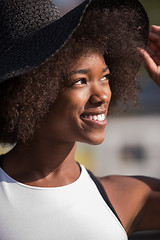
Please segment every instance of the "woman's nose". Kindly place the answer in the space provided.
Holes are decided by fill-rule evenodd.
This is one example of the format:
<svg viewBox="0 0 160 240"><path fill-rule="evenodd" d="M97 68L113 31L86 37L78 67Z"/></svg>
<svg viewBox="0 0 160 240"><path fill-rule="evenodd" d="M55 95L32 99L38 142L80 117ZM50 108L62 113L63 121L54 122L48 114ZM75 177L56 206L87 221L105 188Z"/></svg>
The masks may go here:
<svg viewBox="0 0 160 240"><path fill-rule="evenodd" d="M110 101L110 89L107 89L102 87L99 87L95 88L90 97L90 103L94 104L99 103L101 104L106 103Z"/></svg>

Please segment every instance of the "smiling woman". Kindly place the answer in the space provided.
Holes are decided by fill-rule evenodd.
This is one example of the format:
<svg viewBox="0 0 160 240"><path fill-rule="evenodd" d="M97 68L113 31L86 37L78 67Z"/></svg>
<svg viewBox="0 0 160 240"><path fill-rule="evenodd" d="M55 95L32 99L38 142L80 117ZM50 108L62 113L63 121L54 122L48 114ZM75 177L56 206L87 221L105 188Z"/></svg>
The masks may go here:
<svg viewBox="0 0 160 240"><path fill-rule="evenodd" d="M104 60L103 56L96 53L91 53L93 54L81 56L69 69L68 78L58 96L54 104L52 105L50 115L47 120L47 126L49 126L48 130L53 137L59 138L59 140L73 142L77 141L84 142L91 144L97 144L101 143L104 139L105 131L105 127L107 122L106 118L109 104L111 97L111 93L108 76L109 74L109 70Z"/></svg>
<svg viewBox="0 0 160 240"><path fill-rule="evenodd" d="M134 26L140 21L142 16L134 12L132 8L122 6L123 10L115 8L112 13L107 9L96 9L88 10L78 28L67 41L61 50L42 65L32 71L9 80L1 84L0 95L1 104L0 109L1 118L0 119L0 142L5 143L26 142L33 137L34 133L44 119L46 117L50 107L55 100L59 91L68 80L69 69L72 69L76 59L79 59L82 55L87 56L93 53L97 53L104 56L105 61L110 70L110 85L112 93L112 98L111 105L115 105L115 102L122 101L124 102L131 101L137 102L136 88L138 88L136 77L141 61L140 55L137 51L137 47L145 47L147 33L148 30L146 21L143 28L147 30L140 31L131 27L131 23ZM106 25L106 19L109 19L110 24ZM121 10L124 13L121 17ZM122 20L119 22L120 15ZM99 22L95 20L99 18Z"/></svg>
<svg viewBox="0 0 160 240"><path fill-rule="evenodd" d="M15 144L14 148L0 158L0 207L0 240L56 239L54 240L74 239L95 240L100 239L127 240L127 234L137 230L156 229L160 227L159 214L160 184L159 180L142 177L128 177L112 176L99 179L81 165L76 163L74 156L77 141L97 145L104 141L109 106L121 101L125 102L129 100L137 102L136 91L137 85L136 78L141 62L140 54L144 57L150 74L155 75L158 82L158 62L150 57L145 50L148 38L148 16L139 1L93 0L87 0L62 17L54 2L49 0L42 1L32 0L26 0L22 2L6 0L0 3L0 10L4 14L0 14L0 30L3 37L0 41L1 50L0 59L0 142L4 144ZM154 27L151 34L153 42L151 46L152 52L155 48L159 51L160 47L156 40L159 36L159 27ZM155 55L160 60L156 50Z"/></svg>

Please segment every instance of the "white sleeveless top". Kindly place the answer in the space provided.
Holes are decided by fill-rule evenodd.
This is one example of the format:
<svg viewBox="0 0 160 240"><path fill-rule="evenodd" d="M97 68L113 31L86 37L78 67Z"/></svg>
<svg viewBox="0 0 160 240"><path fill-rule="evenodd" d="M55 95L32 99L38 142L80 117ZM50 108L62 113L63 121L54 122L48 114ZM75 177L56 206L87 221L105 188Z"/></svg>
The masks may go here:
<svg viewBox="0 0 160 240"><path fill-rule="evenodd" d="M42 187L34 187L26 185L16 181L10 177L0 168L0 240L127 240L127 234L117 218L105 202L99 192L95 184L84 167L81 164L81 173L79 178L74 182L66 186L46 188Z"/></svg>

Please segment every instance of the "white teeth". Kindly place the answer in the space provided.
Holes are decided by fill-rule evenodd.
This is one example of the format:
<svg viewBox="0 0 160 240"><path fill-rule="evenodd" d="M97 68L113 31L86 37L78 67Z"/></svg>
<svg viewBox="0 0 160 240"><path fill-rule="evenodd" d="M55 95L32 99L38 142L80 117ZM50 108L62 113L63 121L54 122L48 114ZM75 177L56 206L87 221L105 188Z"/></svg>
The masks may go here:
<svg viewBox="0 0 160 240"><path fill-rule="evenodd" d="M102 121L102 115L98 115L98 121Z"/></svg>
<svg viewBox="0 0 160 240"><path fill-rule="evenodd" d="M104 121L105 119L105 114L100 114L96 115L84 115L83 117L91 120L98 121Z"/></svg>
<svg viewBox="0 0 160 240"><path fill-rule="evenodd" d="M105 119L105 115L103 113L102 115L102 121L106 120Z"/></svg>
<svg viewBox="0 0 160 240"><path fill-rule="evenodd" d="M95 115L91 117L94 118L92 119L96 121L98 117Z"/></svg>

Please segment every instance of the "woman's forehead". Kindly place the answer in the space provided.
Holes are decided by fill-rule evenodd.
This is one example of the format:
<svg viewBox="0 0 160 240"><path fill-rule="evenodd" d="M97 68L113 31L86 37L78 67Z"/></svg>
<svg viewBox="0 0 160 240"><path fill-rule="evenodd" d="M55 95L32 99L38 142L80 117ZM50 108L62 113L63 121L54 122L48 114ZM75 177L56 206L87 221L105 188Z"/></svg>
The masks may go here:
<svg viewBox="0 0 160 240"><path fill-rule="evenodd" d="M102 68L106 68L106 64L103 54L94 52L92 53L84 54L80 56L76 59L73 59L73 60L70 66L69 65L70 70L69 68L70 71L77 69L88 69L93 68L97 64L101 64L102 66Z"/></svg>

